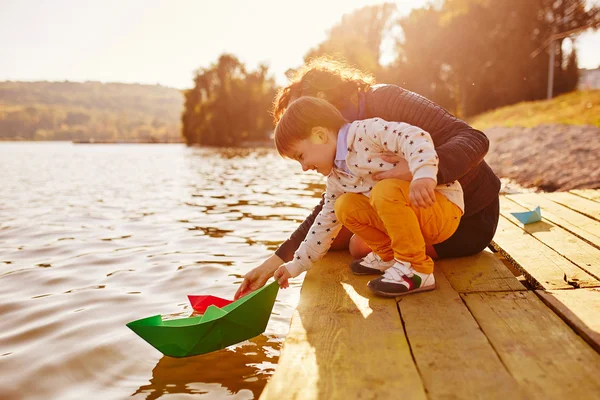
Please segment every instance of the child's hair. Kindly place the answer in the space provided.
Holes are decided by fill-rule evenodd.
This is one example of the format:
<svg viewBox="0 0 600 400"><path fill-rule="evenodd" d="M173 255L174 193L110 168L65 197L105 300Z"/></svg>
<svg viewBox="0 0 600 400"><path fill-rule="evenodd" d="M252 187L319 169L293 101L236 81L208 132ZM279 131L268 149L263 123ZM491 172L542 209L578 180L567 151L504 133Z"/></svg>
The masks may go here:
<svg viewBox="0 0 600 400"><path fill-rule="evenodd" d="M305 96L315 96L322 91L329 102L339 109L345 107L350 99L357 98L359 92L366 92L375 82L373 77L340 61L326 56L317 58L312 59L309 63L298 69L290 79L291 83L278 91L273 104L272 112L275 124L278 122L291 100Z"/></svg>
<svg viewBox="0 0 600 400"><path fill-rule="evenodd" d="M342 126L347 122L337 108L327 101L316 97L304 96L292 102L287 108L280 119L275 128L274 139L276 148L279 154L284 157L289 157L290 152L292 147L298 142L309 137L314 127L324 127L337 133Z"/></svg>

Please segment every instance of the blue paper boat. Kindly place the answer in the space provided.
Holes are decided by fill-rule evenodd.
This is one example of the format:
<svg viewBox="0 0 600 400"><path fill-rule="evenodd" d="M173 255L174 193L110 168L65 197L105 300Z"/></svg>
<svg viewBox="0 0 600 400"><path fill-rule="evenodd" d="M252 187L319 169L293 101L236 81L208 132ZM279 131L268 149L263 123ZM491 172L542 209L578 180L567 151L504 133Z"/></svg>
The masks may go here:
<svg viewBox="0 0 600 400"><path fill-rule="evenodd" d="M514 217L516 217L519 221L525 225L540 221L541 221L541 210L539 206L532 211L521 212L511 213Z"/></svg>

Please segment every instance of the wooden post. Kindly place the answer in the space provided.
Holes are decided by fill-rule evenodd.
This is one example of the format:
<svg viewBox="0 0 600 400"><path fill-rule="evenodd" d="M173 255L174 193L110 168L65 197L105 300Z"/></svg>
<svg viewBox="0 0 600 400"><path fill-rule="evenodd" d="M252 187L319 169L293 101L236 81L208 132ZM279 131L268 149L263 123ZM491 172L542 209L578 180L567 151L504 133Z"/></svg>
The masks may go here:
<svg viewBox="0 0 600 400"><path fill-rule="evenodd" d="M554 66L555 62L555 41L559 39L565 38L571 35L577 34L586 30L590 28L596 28L596 29L600 26L599 22L595 21L595 22L589 24L578 28L573 29L569 31L557 34L553 34L538 48L530 54L530 58L534 58L544 50L546 46L549 46L550 55L549 62L548 80L547 99L551 99L553 95ZM559 61L562 63L562 60Z"/></svg>
<svg viewBox="0 0 600 400"><path fill-rule="evenodd" d="M553 82L554 78L555 60L555 46L556 40L551 38L549 46L550 53L549 62L548 78L547 95L547 99L552 99L553 95Z"/></svg>

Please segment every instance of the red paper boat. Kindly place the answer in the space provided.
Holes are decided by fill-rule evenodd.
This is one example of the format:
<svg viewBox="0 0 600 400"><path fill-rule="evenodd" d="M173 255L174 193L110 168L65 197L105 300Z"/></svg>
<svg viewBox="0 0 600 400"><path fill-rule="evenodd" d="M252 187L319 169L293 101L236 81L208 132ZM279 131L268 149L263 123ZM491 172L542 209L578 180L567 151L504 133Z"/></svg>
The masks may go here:
<svg viewBox="0 0 600 400"><path fill-rule="evenodd" d="M213 305L219 308L221 308L230 304L234 302L233 301L210 295L188 295L188 298L194 310L203 314L209 306Z"/></svg>

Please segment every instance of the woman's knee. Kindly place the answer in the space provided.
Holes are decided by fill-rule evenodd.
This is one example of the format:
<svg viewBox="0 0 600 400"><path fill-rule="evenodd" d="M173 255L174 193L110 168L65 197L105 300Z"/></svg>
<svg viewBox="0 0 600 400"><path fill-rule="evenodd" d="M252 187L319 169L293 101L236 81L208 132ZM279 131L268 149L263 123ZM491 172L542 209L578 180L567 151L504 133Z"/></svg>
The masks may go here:
<svg viewBox="0 0 600 400"><path fill-rule="evenodd" d="M349 247L349 251L351 255L352 255L354 259L359 259L364 257L371 252L371 250L362 239L359 235L354 235L350 238Z"/></svg>
<svg viewBox="0 0 600 400"><path fill-rule="evenodd" d="M345 250L349 249L349 244L352 237L354 234L345 227L342 227L340 231L334 240L331 245L330 250Z"/></svg>

